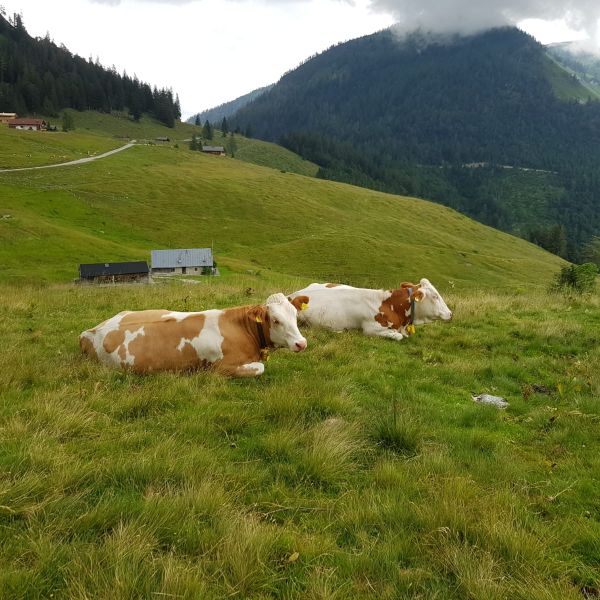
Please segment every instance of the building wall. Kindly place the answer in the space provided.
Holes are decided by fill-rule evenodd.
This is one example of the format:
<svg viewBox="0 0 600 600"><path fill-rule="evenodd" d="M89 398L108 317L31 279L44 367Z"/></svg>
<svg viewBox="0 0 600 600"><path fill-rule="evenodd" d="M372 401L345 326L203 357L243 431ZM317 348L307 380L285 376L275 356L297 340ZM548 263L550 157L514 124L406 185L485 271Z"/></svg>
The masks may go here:
<svg viewBox="0 0 600 600"><path fill-rule="evenodd" d="M90 278L79 279L79 283L100 284L132 283L150 283L150 275L134 274L130 274L126 275L107 275Z"/></svg>
<svg viewBox="0 0 600 600"><path fill-rule="evenodd" d="M201 275L203 271L204 267L178 267L174 268L152 268L152 273L155 274L180 275L184 274L191 275Z"/></svg>

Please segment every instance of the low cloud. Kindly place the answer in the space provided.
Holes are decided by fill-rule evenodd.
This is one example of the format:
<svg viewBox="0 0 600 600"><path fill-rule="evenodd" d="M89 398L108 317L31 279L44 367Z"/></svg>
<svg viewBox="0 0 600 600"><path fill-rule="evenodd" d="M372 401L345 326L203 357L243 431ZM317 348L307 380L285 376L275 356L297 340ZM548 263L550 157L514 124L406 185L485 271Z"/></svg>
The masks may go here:
<svg viewBox="0 0 600 600"><path fill-rule="evenodd" d="M370 0L371 9L377 12L383 12L393 15L403 29L408 31L420 28L426 31L445 33L473 33L492 27L515 24L526 19L557 20L564 20L570 28L584 32L592 39L598 38L598 21L600 17L600 3L596 0L500 0L474 2L470 0Z"/></svg>
<svg viewBox="0 0 600 600"><path fill-rule="evenodd" d="M547 21L562 20L572 29L586 33L591 40L599 41L598 26L600 18L600 0L480 0L476 3L471 0L366 0L371 9L375 12L388 14L394 17L402 30L409 31L417 29L438 33L461 33L468 34L494 27L514 24L527 19L539 19ZM170 5L186 5L200 0L131 0L137 2ZM258 0L263 3L277 5L309 2L311 0ZM90 0L97 3L114 6L120 5L123 0ZM365 0L339 0L342 3L355 4L359 2L365 5ZM254 0L230 0L240 2L250 2Z"/></svg>

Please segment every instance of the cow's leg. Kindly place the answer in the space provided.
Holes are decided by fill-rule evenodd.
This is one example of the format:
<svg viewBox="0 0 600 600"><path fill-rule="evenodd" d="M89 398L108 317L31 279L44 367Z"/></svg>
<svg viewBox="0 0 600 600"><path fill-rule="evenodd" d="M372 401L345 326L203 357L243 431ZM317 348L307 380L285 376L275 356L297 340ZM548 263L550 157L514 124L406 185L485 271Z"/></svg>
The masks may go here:
<svg viewBox="0 0 600 600"><path fill-rule="evenodd" d="M400 332L389 328L385 328L375 321L365 321L362 327L364 334L370 336L381 337L398 341L402 341L405 336Z"/></svg>
<svg viewBox="0 0 600 600"><path fill-rule="evenodd" d="M218 369L220 372L231 377L255 377L263 374L265 368L263 363L259 362L252 362L242 365L220 365Z"/></svg>

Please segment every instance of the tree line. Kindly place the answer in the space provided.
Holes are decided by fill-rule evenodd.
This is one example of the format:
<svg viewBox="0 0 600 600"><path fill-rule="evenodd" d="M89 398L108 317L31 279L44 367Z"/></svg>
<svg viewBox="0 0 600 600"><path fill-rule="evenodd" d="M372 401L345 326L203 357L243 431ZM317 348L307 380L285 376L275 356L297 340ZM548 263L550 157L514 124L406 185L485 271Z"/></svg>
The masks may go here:
<svg viewBox="0 0 600 600"><path fill-rule="evenodd" d="M0 14L0 111L29 115L57 116L60 110L68 108L106 112L127 110L134 120L139 120L143 113L147 113L171 128L181 117L179 100L170 89L159 89L126 74L119 74L114 67L106 69L98 61L86 60L69 52L64 46L57 46L47 35L43 38L32 38L27 32L21 17L18 13L7 19L5 14Z"/></svg>

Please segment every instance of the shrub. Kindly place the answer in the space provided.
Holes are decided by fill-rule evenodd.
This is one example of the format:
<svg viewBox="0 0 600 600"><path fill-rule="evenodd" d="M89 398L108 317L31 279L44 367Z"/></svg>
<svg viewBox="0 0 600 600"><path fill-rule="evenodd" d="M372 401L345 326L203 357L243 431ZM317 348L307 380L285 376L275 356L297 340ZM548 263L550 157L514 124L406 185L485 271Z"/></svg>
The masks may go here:
<svg viewBox="0 0 600 600"><path fill-rule="evenodd" d="M585 263L580 265L571 265L563 267L559 273L555 277L555 279L551 287L551 291L562 292L567 292L590 293L594 291L596 281L596 277L598 273L598 267L592 263Z"/></svg>

